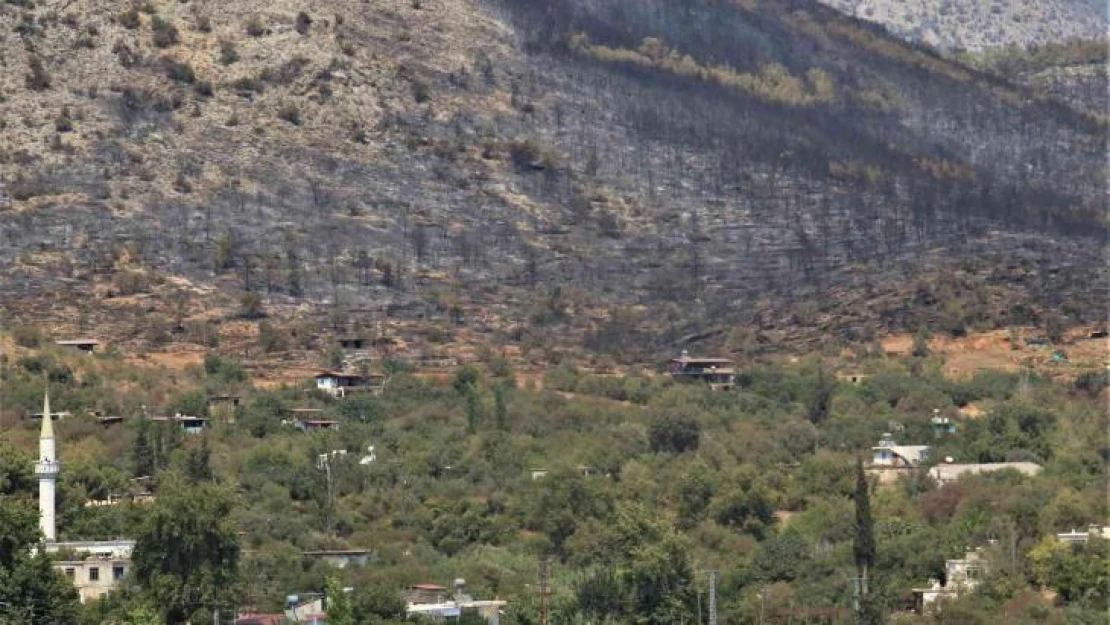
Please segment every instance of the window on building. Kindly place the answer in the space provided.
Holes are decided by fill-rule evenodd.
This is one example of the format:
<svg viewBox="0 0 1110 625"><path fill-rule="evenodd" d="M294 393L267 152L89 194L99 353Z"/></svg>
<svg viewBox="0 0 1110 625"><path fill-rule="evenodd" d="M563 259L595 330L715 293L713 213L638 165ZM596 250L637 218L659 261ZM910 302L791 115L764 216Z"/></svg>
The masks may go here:
<svg viewBox="0 0 1110 625"><path fill-rule="evenodd" d="M125 567L121 566L113 566L112 572L114 580L118 580L122 579L125 573Z"/></svg>
<svg viewBox="0 0 1110 625"><path fill-rule="evenodd" d="M66 567L64 570L64 574L69 578L73 578L75 575L75 569L70 567Z"/></svg>
<svg viewBox="0 0 1110 625"><path fill-rule="evenodd" d="M99 581L99 567L90 567L89 572L89 582Z"/></svg>

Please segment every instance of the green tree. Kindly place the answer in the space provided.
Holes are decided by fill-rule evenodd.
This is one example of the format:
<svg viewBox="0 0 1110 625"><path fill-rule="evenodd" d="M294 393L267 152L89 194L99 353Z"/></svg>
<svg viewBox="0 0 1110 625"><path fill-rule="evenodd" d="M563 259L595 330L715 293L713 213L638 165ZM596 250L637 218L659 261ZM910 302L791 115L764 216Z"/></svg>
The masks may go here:
<svg viewBox="0 0 1110 625"><path fill-rule="evenodd" d="M649 426L649 443L652 451L658 453L680 453L697 449L700 441L700 425L695 418L683 415L668 414L655 418Z"/></svg>
<svg viewBox="0 0 1110 625"><path fill-rule="evenodd" d="M212 481L213 475L210 463L211 454L207 435L203 435L201 439L199 446L190 451L187 466L189 479L194 482L205 482Z"/></svg>
<svg viewBox="0 0 1110 625"><path fill-rule="evenodd" d="M171 477L160 489L158 497L148 510L147 517L138 535L133 557L135 580L159 609L165 623L180 624L215 607L231 603L235 599L239 552L238 536L231 520L233 501L231 493L222 487L209 483L189 485Z"/></svg>
<svg viewBox="0 0 1110 625"><path fill-rule="evenodd" d="M875 625L882 622L881 616L870 594L869 584L876 556L876 546L870 500L869 486L861 458L857 458L856 477L856 486L854 495L855 509L855 532L853 544L853 554L859 579L859 591L860 621L861 625Z"/></svg>
<svg viewBox="0 0 1110 625"><path fill-rule="evenodd" d="M133 447L133 451L134 477L145 477L152 476L155 471L155 461L154 450L151 443L149 421L144 418L139 421L138 429Z"/></svg>
<svg viewBox="0 0 1110 625"><path fill-rule="evenodd" d="M353 613L356 622L362 624L372 624L394 620L400 621L405 617L405 599L391 587L377 584L371 584L364 587L357 588L353 600Z"/></svg>
<svg viewBox="0 0 1110 625"><path fill-rule="evenodd" d="M475 386L468 386L465 395L465 409L468 431L472 433L476 432L479 428L484 418L484 413L481 395Z"/></svg>
<svg viewBox="0 0 1110 625"><path fill-rule="evenodd" d="M457 370L456 375L452 383L454 389L460 395L465 395L468 388L472 388L478 385L480 378L480 373L477 367L473 365L464 365Z"/></svg>
<svg viewBox="0 0 1110 625"><path fill-rule="evenodd" d="M928 342L930 338L930 333L928 327L922 324L914 335L911 353L914 357L922 358L928 355L929 351L928 346Z"/></svg>
<svg viewBox="0 0 1110 625"><path fill-rule="evenodd" d="M252 400L239 420L253 437L262 438L277 431L280 425L282 417L286 410L282 401L274 395L265 394L259 396Z"/></svg>
<svg viewBox="0 0 1110 625"><path fill-rule="evenodd" d="M38 529L38 515L33 499L33 478L30 473L31 459L4 443L0 443L0 613L5 614L16 623L41 623L51 625L68 625L76 621L79 607L77 594L71 582L53 568L51 560L41 548L33 557L30 549L42 539Z"/></svg>
<svg viewBox="0 0 1110 625"><path fill-rule="evenodd" d="M834 379L827 376L823 367L819 367L815 378L814 385L806 404L806 414L809 421L815 425L821 424L828 418L832 399L836 386Z"/></svg>
<svg viewBox="0 0 1110 625"><path fill-rule="evenodd" d="M511 423L508 412L506 400L506 391L504 385L499 383L494 385L494 409L496 426L499 430L506 431L511 431Z"/></svg>
<svg viewBox="0 0 1110 625"><path fill-rule="evenodd" d="M325 584L326 592L326 612L328 625L356 625L354 610L350 596L335 577L328 577Z"/></svg>

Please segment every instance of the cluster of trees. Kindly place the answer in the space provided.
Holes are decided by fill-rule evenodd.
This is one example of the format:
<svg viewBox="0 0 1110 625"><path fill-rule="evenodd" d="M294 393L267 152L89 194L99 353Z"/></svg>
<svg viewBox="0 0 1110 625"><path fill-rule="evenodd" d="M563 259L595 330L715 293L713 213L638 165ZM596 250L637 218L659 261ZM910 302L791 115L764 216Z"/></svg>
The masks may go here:
<svg viewBox="0 0 1110 625"><path fill-rule="evenodd" d="M693 619L706 600L706 570L718 570L719 612L731 622L755 619L762 609L766 623L786 623L795 609L849 615L856 604L852 580L866 577L859 604L869 622L879 622L911 605L910 589L943 576L945 560L982 545L991 565L982 591L958 604L971 623L985 623L1029 589L1048 586L1058 593L1058 606L1037 604L1054 618L1087 618L1106 607L1102 543L1074 551L1055 544L1054 533L1105 519L1104 412L1085 388L999 372L953 381L939 374L939 357L869 358L853 365L871 374L860 384L841 384L822 362L744 364L734 392L717 392L648 375L634 377L634 401L610 399L617 376L597 376L564 366L550 377L572 393L521 389L506 363L462 367L448 383L427 382L397 366L385 395L336 401L303 387L249 392L233 423L221 417L200 437L161 432L133 409L123 430L106 432L76 419L60 422L62 536L72 538L137 537L134 573L119 592L79 610L65 593L55 594L57 622L177 622L237 606L276 611L287 594L353 586L335 605L339 622L386 622L397 617L401 586L464 577L473 596L508 598L511 623L538 623L540 603L533 589L540 558L551 566L550 622L676 622ZM4 452L4 514L12 517L3 579L38 580L2 585L12 605L37 605L46 589L65 587L44 558L32 558L26 548L36 541L33 515L19 515L35 492L29 470L34 431L12 430L27 452ZM932 443L935 456L966 461L1032 460L1046 467L1042 475L993 474L939 486L920 473L882 488L861 477L857 460L887 430L905 444ZM205 388L214 392L240 383L235 362L214 358L176 380L176 393L139 388L135 398L157 411ZM72 378L52 383L57 404L78 414L112 384L80 389L87 367L101 367L110 380L142 375L104 355L84 359ZM85 508L82 501L122 487L136 474L150 474L156 503ZM374 564L339 571L301 557L302 550L372 548ZM317 406L342 423L339 430L306 434L280 423L294 406ZM41 390L41 378L17 366L0 392L6 406L29 386ZM935 440L929 421L935 407L959 423L957 434ZM319 455L347 449L331 463L330 484L316 465ZM956 408L972 403L985 414L977 419L962 419ZM376 459L358 463L372 444Z"/></svg>

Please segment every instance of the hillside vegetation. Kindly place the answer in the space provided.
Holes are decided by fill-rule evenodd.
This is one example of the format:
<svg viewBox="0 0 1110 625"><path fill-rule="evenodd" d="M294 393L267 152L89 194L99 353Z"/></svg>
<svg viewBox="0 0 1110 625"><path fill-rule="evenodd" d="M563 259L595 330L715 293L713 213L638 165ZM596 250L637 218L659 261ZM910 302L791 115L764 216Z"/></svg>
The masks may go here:
<svg viewBox="0 0 1110 625"><path fill-rule="evenodd" d="M1085 549L1059 548L1053 534L1106 519L1106 371L1094 367L1070 383L1019 373L983 372L959 381L942 376L942 355L869 355L788 363L743 361L736 391L719 393L643 371L601 377L566 365L547 373L541 390L519 378L502 358L458 369L440 383L419 378L406 363L393 362L385 395L335 401L301 384L269 390L254 388L239 363L210 354L186 371L126 364L117 354L86 356L49 347L22 347L6 340L0 406L5 441L0 444L0 512L34 510L31 465L38 429L22 417L40 404L43 378L49 380L52 406L73 413L56 424L61 462L59 527L62 538L148 537L161 524L197 517L219 537L218 586L199 572L184 584L166 586L136 573L120 592L82 609L80 623L133 623L137 612L154 613L151 621L196 612L210 619L213 609L277 610L286 595L352 585L356 623L395 623L402 586L465 578L471 595L509 600L503 623L538 624L537 570L540 557L552 561L551 623L688 623L706 601L706 570L719 570L719 615L724 622L786 624L808 609L834 623L851 623L856 456L866 456L882 432L894 432L899 442L934 444L931 463L950 455L958 462L1033 461L1045 467L1036 478L1009 471L939 486L921 472L871 491L877 555L871 583L878 611L897 623L990 625L1003 613L1011 623L1099 623L1106 611L1105 542L1095 540ZM943 574L945 561L980 546L989 564L982 589L946 606L940 618L910 615L911 590ZM312 406L340 422L340 429L305 434L284 423L290 408ZM318 549L369 549L372 562L338 571L301 554ZM155 502L89 507L82 503L136 488L129 478L148 475ZM142 417L177 412L212 416L208 433L192 436ZM348 454L335 462L333 497L316 459L338 448ZM959 425L955 435L935 439L929 423L936 409ZM148 562L180 544L172 541L139 546L135 562ZM231 393L244 397L239 409L206 408L206 397ZM123 424L104 429L86 414L93 409L126 416ZM21 601L4 594L25 586L2 586L0 600ZM71 616L35 622L73 623ZM375 460L358 463L373 445Z"/></svg>
<svg viewBox="0 0 1110 625"><path fill-rule="evenodd" d="M278 327L306 325L289 347L319 350L322 327L378 329L415 357L472 331L478 343L542 347L604 345L604 330L635 320L647 351L673 350L683 337L705 336L717 346L737 323L756 329L770 349L837 336L850 342L892 330L985 328L1094 320L1105 292L1105 267L1096 262L1104 233L1105 122L889 36L816 3L443 0L398 3L148 2L135 5L76 0L62 9L33 1L0 5L2 40L0 170L8 199L0 208L0 301L10 317L40 314L60 332L95 332L138 348L248 334L232 317L269 314Z"/></svg>

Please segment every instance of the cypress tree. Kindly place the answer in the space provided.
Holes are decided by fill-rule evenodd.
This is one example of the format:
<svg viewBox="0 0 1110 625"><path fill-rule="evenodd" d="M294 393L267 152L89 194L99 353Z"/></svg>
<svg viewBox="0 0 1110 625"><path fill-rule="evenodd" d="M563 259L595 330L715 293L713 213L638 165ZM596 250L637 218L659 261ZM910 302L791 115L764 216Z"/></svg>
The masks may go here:
<svg viewBox="0 0 1110 625"><path fill-rule="evenodd" d="M152 448L149 433L149 424L144 418L140 423L133 449L134 473L134 477L144 477L153 476L155 469L155 462L154 449Z"/></svg>
<svg viewBox="0 0 1110 625"><path fill-rule="evenodd" d="M494 386L494 399L495 419L497 428L503 431L510 431L511 427L506 402L504 385L498 384Z"/></svg>
<svg viewBox="0 0 1110 625"><path fill-rule="evenodd" d="M853 551L859 577L859 622L863 625L879 625L881 618L869 595L869 583L876 556L876 545L874 535L868 483L864 470L862 459L857 458L856 487L854 495L855 509L855 532Z"/></svg>

